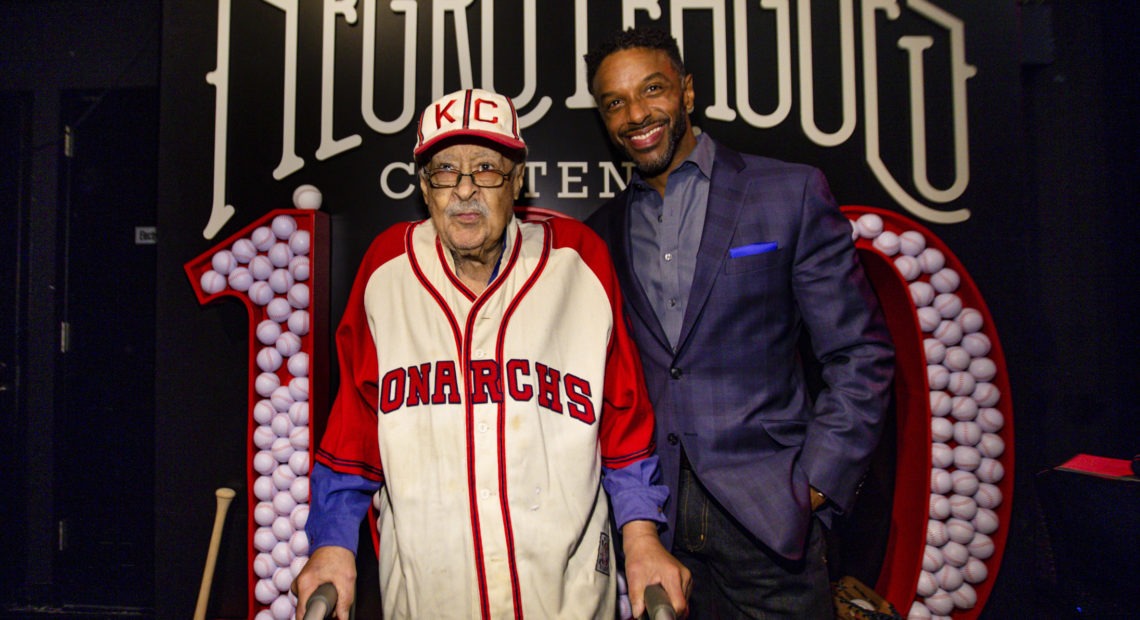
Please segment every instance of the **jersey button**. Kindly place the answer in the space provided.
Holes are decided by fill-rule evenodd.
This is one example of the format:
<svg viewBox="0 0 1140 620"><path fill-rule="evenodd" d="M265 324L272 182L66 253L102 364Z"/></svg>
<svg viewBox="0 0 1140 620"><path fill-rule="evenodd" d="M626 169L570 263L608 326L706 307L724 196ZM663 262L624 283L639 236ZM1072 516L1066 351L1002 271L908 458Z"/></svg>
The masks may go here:
<svg viewBox="0 0 1140 620"><path fill-rule="evenodd" d="M679 443L679 439L676 434L670 432L667 436L667 442L671 445L676 445Z"/></svg>
<svg viewBox="0 0 1140 620"><path fill-rule="evenodd" d="M671 377L674 379L680 379L683 373L682 369L678 367L672 367L669 372Z"/></svg>

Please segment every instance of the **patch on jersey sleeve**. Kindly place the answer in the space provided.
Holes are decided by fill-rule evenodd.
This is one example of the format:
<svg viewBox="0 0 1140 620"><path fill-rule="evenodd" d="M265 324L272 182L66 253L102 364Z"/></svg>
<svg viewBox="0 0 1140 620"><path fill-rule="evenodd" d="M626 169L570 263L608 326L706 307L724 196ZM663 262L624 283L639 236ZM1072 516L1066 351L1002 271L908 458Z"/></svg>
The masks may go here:
<svg viewBox="0 0 1140 620"><path fill-rule="evenodd" d="M608 532L601 531L598 552L598 556L595 568L597 572L601 573L608 576L610 573L610 550L609 537Z"/></svg>

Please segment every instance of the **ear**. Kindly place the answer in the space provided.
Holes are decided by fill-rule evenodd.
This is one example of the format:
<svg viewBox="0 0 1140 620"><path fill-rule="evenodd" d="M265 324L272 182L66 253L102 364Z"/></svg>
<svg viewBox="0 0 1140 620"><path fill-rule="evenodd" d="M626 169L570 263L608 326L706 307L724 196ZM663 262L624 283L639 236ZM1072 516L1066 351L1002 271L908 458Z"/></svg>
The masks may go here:
<svg viewBox="0 0 1140 620"><path fill-rule="evenodd" d="M695 102L695 97L693 85L693 77L691 73L685 75L682 81L683 97L683 102L687 113L691 114L694 110Z"/></svg>
<svg viewBox="0 0 1140 620"><path fill-rule="evenodd" d="M517 203L524 183L526 163L525 162L521 162L516 165L517 172L511 183L514 201Z"/></svg>

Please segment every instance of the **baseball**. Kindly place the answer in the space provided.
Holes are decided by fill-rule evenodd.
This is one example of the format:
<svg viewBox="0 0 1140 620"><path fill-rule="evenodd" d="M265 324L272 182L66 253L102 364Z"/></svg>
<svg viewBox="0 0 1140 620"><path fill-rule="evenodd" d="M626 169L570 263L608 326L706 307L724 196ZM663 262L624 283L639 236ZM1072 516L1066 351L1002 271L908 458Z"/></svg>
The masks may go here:
<svg viewBox="0 0 1140 620"><path fill-rule="evenodd" d="M931 458L932 466L945 469L953 465L953 452L951 448L944 443L932 443L931 448Z"/></svg>
<svg viewBox="0 0 1140 620"><path fill-rule="evenodd" d="M272 576L275 569L276 565L269 554L265 552L262 552L257 554L253 562L253 569L255 574L260 578L267 578Z"/></svg>
<svg viewBox="0 0 1140 620"><path fill-rule="evenodd" d="M967 545L972 556L981 560L989 559L993 554L995 550L993 540L988 535L977 532L973 540Z"/></svg>
<svg viewBox="0 0 1140 620"><path fill-rule="evenodd" d="M289 433L289 439L291 444L295 450L300 451L307 450L309 446L309 430L307 426L301 426L292 429Z"/></svg>
<svg viewBox="0 0 1140 620"><path fill-rule="evenodd" d="M895 268L902 277L909 282L918 278L921 273L921 268L917 260L912 256L904 254L897 256L894 260Z"/></svg>
<svg viewBox="0 0 1140 620"><path fill-rule="evenodd" d="M929 519L928 523L926 539L928 545L940 547L948 541L948 535L945 524L942 520L934 519Z"/></svg>
<svg viewBox="0 0 1140 620"><path fill-rule="evenodd" d="M289 566L294 556L287 541L277 541L270 552L277 565L282 567Z"/></svg>
<svg viewBox="0 0 1140 620"><path fill-rule="evenodd" d="M979 310L972 308L964 308L957 319L965 333L974 333L979 331L983 326L984 318Z"/></svg>
<svg viewBox="0 0 1140 620"><path fill-rule="evenodd" d="M288 516L280 515L282 516L277 516L272 524L271 529L278 540L288 540L295 531L290 521Z"/></svg>
<svg viewBox="0 0 1140 620"><path fill-rule="evenodd" d="M305 256L295 256L290 262L288 269L295 280L299 282L308 280L311 274L311 266L309 258Z"/></svg>
<svg viewBox="0 0 1140 620"><path fill-rule="evenodd" d="M252 439L255 446L262 450L267 450L271 447L272 443L277 437L273 430L267 425L260 425L254 430ZM257 461L255 457L254 463L256 468Z"/></svg>
<svg viewBox="0 0 1140 620"><path fill-rule="evenodd" d="M928 306L932 303L935 296L935 291L929 283L922 281L915 281L908 284L908 287L912 301L917 308Z"/></svg>
<svg viewBox="0 0 1140 620"><path fill-rule="evenodd" d="M290 418L295 426L303 426L308 424L309 416L309 404L305 401L298 401L289 406L288 413Z"/></svg>
<svg viewBox="0 0 1140 620"><path fill-rule="evenodd" d="M273 455L278 462L279 463L287 463L289 458L295 450L288 437L278 437L273 443L271 448Z"/></svg>
<svg viewBox="0 0 1140 620"><path fill-rule="evenodd" d="M294 310L289 316L287 323L289 331L299 336L303 336L309 333L311 326L311 320L309 312L305 310Z"/></svg>
<svg viewBox="0 0 1140 620"><path fill-rule="evenodd" d="M276 512L270 502L262 501L256 504L254 511L254 521L260 526L271 526L276 516Z"/></svg>
<svg viewBox="0 0 1140 620"><path fill-rule="evenodd" d="M317 210L321 207L322 201L322 194L315 186L308 184L299 185L294 191L293 196L293 203L296 208L306 210Z"/></svg>
<svg viewBox="0 0 1140 620"><path fill-rule="evenodd" d="M281 326L276 322L269 319L265 319L258 323L256 330L256 336L258 341L264 345L273 345L281 332Z"/></svg>
<svg viewBox="0 0 1140 620"><path fill-rule="evenodd" d="M944 615L950 614L954 608L953 602L949 595L946 591L940 589L932 595L924 599L925 604L933 614Z"/></svg>
<svg viewBox="0 0 1140 620"><path fill-rule="evenodd" d="M947 494L952 488L952 479L950 473L944 469L935 467L931 469L931 479L930 486L932 493L941 494Z"/></svg>
<svg viewBox="0 0 1140 620"><path fill-rule="evenodd" d="M282 268L278 268L271 273L268 282L270 287L277 295L284 295L295 282L294 278L287 269ZM282 321L285 319L280 319L274 318L274 320ZM289 316L286 313L285 317Z"/></svg>
<svg viewBox="0 0 1140 620"><path fill-rule="evenodd" d="M920 596L931 596L937 589L938 585L937 580L932 572L928 572L924 570L920 573L917 585L917 594Z"/></svg>
<svg viewBox="0 0 1140 620"><path fill-rule="evenodd" d="M900 240L896 233L889 231L884 231L874 238L872 245L877 249L888 257L893 256L899 252L900 246Z"/></svg>
<svg viewBox="0 0 1140 620"><path fill-rule="evenodd" d="M279 593L271 578L264 578L258 580L255 586L255 599L260 603L265 604L269 604L274 601Z"/></svg>
<svg viewBox="0 0 1140 620"><path fill-rule="evenodd" d="M269 262L276 268L286 269L293 257L293 253L288 243L283 241L274 244L269 250L267 254Z"/></svg>
<svg viewBox="0 0 1140 620"><path fill-rule="evenodd" d="M949 347L960 343L963 337L961 327L954 320L942 320L932 333L934 337Z"/></svg>
<svg viewBox="0 0 1140 620"><path fill-rule="evenodd" d="M978 507L973 498L959 495L952 495L949 499L952 516L959 519L969 521L975 516Z"/></svg>
<svg viewBox="0 0 1140 620"><path fill-rule="evenodd" d="M956 396L969 396L974 393L976 386L976 381L972 375L967 372L958 371L950 373L947 389L950 393Z"/></svg>
<svg viewBox="0 0 1140 620"><path fill-rule="evenodd" d="M238 266L238 260L230 250L220 250L211 257L211 265L213 270L223 276L228 275L232 270Z"/></svg>
<svg viewBox="0 0 1140 620"><path fill-rule="evenodd" d="M292 581L292 574L288 567L277 568L272 577L273 583L280 592L288 592Z"/></svg>
<svg viewBox="0 0 1140 620"><path fill-rule="evenodd" d="M992 458L982 458L981 462L976 472L977 477L981 482L995 484L1001 480L1004 476L1004 467L1000 462Z"/></svg>
<svg viewBox="0 0 1140 620"><path fill-rule="evenodd" d="M275 297L266 305L266 313L269 319L277 323L283 323L288 320L292 312L292 308L284 297ZM274 284L270 284L271 290Z"/></svg>
<svg viewBox="0 0 1140 620"><path fill-rule="evenodd" d="M960 346L949 346L946 351L946 355L942 363L951 371L962 371L968 369L972 358L968 352Z"/></svg>
<svg viewBox="0 0 1140 620"><path fill-rule="evenodd" d="M930 497L929 511L928 512L930 519L938 520L940 521L946 519L950 514L950 504L948 499L944 496L933 492Z"/></svg>
<svg viewBox="0 0 1140 620"><path fill-rule="evenodd" d="M977 599L976 592L972 586L968 584L960 584L960 587L949 593L956 608L967 610L971 609L976 605Z"/></svg>
<svg viewBox="0 0 1140 620"><path fill-rule="evenodd" d="M273 484L272 478L266 475L262 475L257 478L254 483L254 494L257 499L263 501L271 501L274 499L276 490Z"/></svg>
<svg viewBox="0 0 1140 620"><path fill-rule="evenodd" d="M982 382L989 382L996 376L997 372L996 364L990 359L985 357L973 358L968 367L968 371L974 376L977 381Z"/></svg>
<svg viewBox="0 0 1140 620"><path fill-rule="evenodd" d="M247 267L236 267L227 277L227 283L229 287L237 291L242 292L248 291L254 281L253 277Z"/></svg>
<svg viewBox="0 0 1140 620"><path fill-rule="evenodd" d="M868 213L860 216L856 221L856 230L861 237L871 239L883 232L883 223L882 219L878 214Z"/></svg>
<svg viewBox="0 0 1140 620"><path fill-rule="evenodd" d="M980 454L984 457L995 459L999 458L1004 452L1004 441L998 434L991 432L984 432L978 447ZM985 430L985 428L979 421L979 427Z"/></svg>
<svg viewBox="0 0 1140 620"><path fill-rule="evenodd" d="M295 377L289 381L288 388L290 395L294 401L300 402L307 401L309 396L309 379L306 377Z"/></svg>
<svg viewBox="0 0 1140 620"><path fill-rule="evenodd" d="M934 289L940 293L950 293L956 291L960 285L961 281L961 277L954 269L948 268L943 268L930 276L930 282Z"/></svg>
<svg viewBox="0 0 1140 620"><path fill-rule="evenodd" d="M931 437L933 442L947 442L953 437L953 423L949 420L943 417L934 417L931 421Z"/></svg>
<svg viewBox="0 0 1140 620"><path fill-rule="evenodd" d="M920 328L923 332L928 333L932 332L938 327L942 320L941 316L936 309L930 306L925 306L917 309L917 314Z"/></svg>
<svg viewBox="0 0 1140 620"><path fill-rule="evenodd" d="M295 556L304 556L308 554L309 550L309 541L305 531L295 531L289 539L290 548Z"/></svg>
<svg viewBox="0 0 1140 620"><path fill-rule="evenodd" d="M258 251L253 242L246 238L242 238L235 241L230 250L239 264L247 264L253 257L257 255Z"/></svg>
<svg viewBox="0 0 1140 620"><path fill-rule="evenodd" d="M962 346L974 357L984 357L988 355L991 349L991 343L988 337L984 333L978 332L963 335L961 342Z"/></svg>
<svg viewBox="0 0 1140 620"><path fill-rule="evenodd" d="M292 216L285 214L274 217L271 223L271 228L278 239L287 240L299 228L296 221Z"/></svg>
<svg viewBox="0 0 1140 620"><path fill-rule="evenodd" d="M986 508L979 508L975 516L971 521L976 531L987 535L992 534L999 528L999 520L994 510Z"/></svg>
<svg viewBox="0 0 1140 620"><path fill-rule="evenodd" d="M309 498L310 486L308 476L300 476L295 478L290 487L290 492L299 505L307 502Z"/></svg>
<svg viewBox="0 0 1140 620"><path fill-rule="evenodd" d="M952 399L946 392L938 390L930 391L929 398L931 415L936 418L941 418L947 416L952 410ZM947 373L947 378L950 376Z"/></svg>
<svg viewBox="0 0 1140 620"><path fill-rule="evenodd" d="M287 296L289 302L292 307L299 309L304 309L309 307L310 301L310 291L308 285L301 283L295 283L289 290Z"/></svg>
<svg viewBox="0 0 1140 620"><path fill-rule="evenodd" d="M980 441L982 433L976 422L970 421L959 421L954 424L953 436L955 442L962 446L976 446Z"/></svg>
<svg viewBox="0 0 1140 620"><path fill-rule="evenodd" d="M265 306L274 298L274 294L268 283L261 280L259 280L252 283L249 288L247 293L250 300L255 304L259 306Z"/></svg>
<svg viewBox="0 0 1140 620"><path fill-rule="evenodd" d="M200 286L203 292L210 296L221 292L227 287L227 278L220 273L214 270L207 270L200 278Z"/></svg>
<svg viewBox="0 0 1140 620"><path fill-rule="evenodd" d="M957 569L964 565L970 556L967 548L963 543L957 542L953 539L953 534L951 534L951 539L941 548L944 559L944 568L948 566ZM944 589L951 590L951 582L943 585ZM970 538L965 539L967 543L972 537L973 531L970 529ZM951 522L964 523L960 520L951 519ZM948 532L953 532L951 525L948 524ZM957 578L961 577L959 571Z"/></svg>
<svg viewBox="0 0 1140 620"><path fill-rule="evenodd" d="M289 492L276 492L272 498L272 502L277 513L283 515L289 515L298 504Z"/></svg>
<svg viewBox="0 0 1140 620"><path fill-rule="evenodd" d="M274 267L267 256L259 254L252 259L247 267L254 280L260 281L267 280L273 271Z"/></svg>
<svg viewBox="0 0 1140 620"><path fill-rule="evenodd" d="M975 447L967 445L959 445L954 448L954 460L955 466L959 469L967 471L973 471L980 465L981 455Z"/></svg>
<svg viewBox="0 0 1140 620"><path fill-rule="evenodd" d="M309 366L309 354L303 351L300 351L288 359L287 366L288 372L295 377L304 377L308 376Z"/></svg>
<svg viewBox="0 0 1140 620"><path fill-rule="evenodd" d="M264 372L273 373L277 371L281 366L283 362L283 358L275 348L265 347L260 350L256 357L256 364L259 369Z"/></svg>
<svg viewBox="0 0 1140 620"><path fill-rule="evenodd" d="M266 527L262 526L257 528L255 531L253 542L256 549L263 552L270 552L277 543L277 538L270 527Z"/></svg>
<svg viewBox="0 0 1140 620"><path fill-rule="evenodd" d="M974 497L979 507L991 509L995 509L1001 504L1002 498L1002 494L999 488L992 483L980 482L979 488Z"/></svg>
<svg viewBox="0 0 1140 620"><path fill-rule="evenodd" d="M295 579L297 575L299 575L301 571L304 567L307 562L308 557L304 556L299 556L294 558L290 565L290 569Z"/></svg>
<svg viewBox="0 0 1140 620"><path fill-rule="evenodd" d="M941 550L930 545L925 545L922 565L922 569L932 573L940 568L944 564L944 559Z"/></svg>
<svg viewBox="0 0 1140 620"><path fill-rule="evenodd" d="M983 561L977 558L971 556L961 570L965 582L971 584L978 584L984 582L988 575L988 569Z"/></svg>
<svg viewBox="0 0 1140 620"><path fill-rule="evenodd" d="M924 350L928 364L939 364L944 360L947 349L945 345L937 339L931 338L925 338L923 342Z"/></svg>
<svg viewBox="0 0 1140 620"><path fill-rule="evenodd" d="M276 237L268 226L259 226L251 233L250 238L255 248L260 252L266 252L276 241Z"/></svg>
<svg viewBox="0 0 1140 620"><path fill-rule="evenodd" d="M299 476L307 476L309 472L309 453L306 451L295 451L288 461L288 466Z"/></svg>
<svg viewBox="0 0 1140 620"><path fill-rule="evenodd" d="M932 616L930 610L922 603L918 601L913 601L910 609L906 616L907 620L931 620Z"/></svg>
<svg viewBox="0 0 1140 620"><path fill-rule="evenodd" d="M273 601L270 608L274 620L290 620L294 615L295 609L293 604L288 595L282 594Z"/></svg>
<svg viewBox="0 0 1140 620"><path fill-rule="evenodd" d="M267 476L272 474L277 465L272 453L264 449L254 455L253 462L253 467L259 474ZM266 429L267 427L262 426L257 430Z"/></svg>
<svg viewBox="0 0 1140 620"><path fill-rule="evenodd" d="M982 430L988 433L997 433L1004 425L1004 416L998 409L991 407L979 408L977 420Z"/></svg>
<svg viewBox="0 0 1140 620"><path fill-rule="evenodd" d="M279 491L286 491L290 490L292 483L297 479L297 474L289 467L286 465L275 468L271 476L274 482L275 488Z"/></svg>
<svg viewBox="0 0 1140 620"><path fill-rule="evenodd" d="M991 383L983 382L981 383L976 383L975 388L971 395L980 407L993 407L1001 399L1000 390Z"/></svg>
<svg viewBox="0 0 1140 620"><path fill-rule="evenodd" d="M935 248L927 248L920 253L917 257L919 265L923 272L927 274L933 274L941 270L945 265L945 256L941 251Z"/></svg>
<svg viewBox="0 0 1140 620"><path fill-rule="evenodd" d="M287 358L297 353L301 350L302 343L300 337L296 334L288 331L281 334L275 343L275 346L282 356Z"/></svg>
<svg viewBox="0 0 1140 620"><path fill-rule="evenodd" d="M299 255L307 255L311 248L311 235L309 231L305 230L297 230L288 237L288 245L294 256Z"/></svg>
<svg viewBox="0 0 1140 620"><path fill-rule="evenodd" d="M960 470L956 470L950 474L952 488L955 494L963 496L972 496L978 490L979 481L975 474L971 472Z"/></svg>
<svg viewBox="0 0 1140 620"><path fill-rule="evenodd" d="M276 412L270 400L265 399L261 399L254 405L252 417L259 425L268 425L271 421Z"/></svg>
<svg viewBox="0 0 1140 620"><path fill-rule="evenodd" d="M979 409L977 403L970 396L954 396L951 400L951 410L950 415L957 420L962 421L970 421L976 419Z"/></svg>
<svg viewBox="0 0 1140 620"><path fill-rule="evenodd" d="M962 550L961 559L955 558L954 566L963 566L969 553L964 546L972 540L976 530L970 521L957 518L950 518L947 522L947 528L950 541L947 546L954 542ZM949 562L949 555L945 546L943 552Z"/></svg>
<svg viewBox="0 0 1140 620"><path fill-rule="evenodd" d="M927 373L928 385L931 390L942 390L947 387L949 380L949 372L945 367L940 364L927 365Z"/></svg>
<svg viewBox="0 0 1140 620"><path fill-rule="evenodd" d="M290 394L288 386L277 386L270 395L270 400L277 412L287 412L291 406L295 402Z"/></svg>
<svg viewBox="0 0 1140 620"><path fill-rule="evenodd" d="M946 562L935 575L942 590L951 591L956 589L964 583L962 576L958 568L949 563L949 557ZM944 557L947 555L944 550Z"/></svg>
<svg viewBox="0 0 1140 620"><path fill-rule="evenodd" d="M916 256L922 252L926 246L926 242L924 236L918 231L909 230L899 234L900 242L900 251L904 254L910 256Z"/></svg>
<svg viewBox="0 0 1140 620"><path fill-rule="evenodd" d="M306 504L298 504L294 510L290 513L290 520L294 527L298 531L304 531L309 512L309 506Z"/></svg>

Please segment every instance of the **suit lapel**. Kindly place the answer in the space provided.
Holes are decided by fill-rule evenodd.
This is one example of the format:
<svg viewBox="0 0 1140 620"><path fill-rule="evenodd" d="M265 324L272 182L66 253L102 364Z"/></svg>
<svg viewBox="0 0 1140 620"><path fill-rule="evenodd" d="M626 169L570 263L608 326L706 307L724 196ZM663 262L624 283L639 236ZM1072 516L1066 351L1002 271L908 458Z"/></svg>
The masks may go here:
<svg viewBox="0 0 1140 620"><path fill-rule="evenodd" d="M614 199L621 206L616 211L616 219L615 226L611 228L612 236L620 246L612 254L619 283L627 304L658 342L667 350L672 350L669 342L645 292L633 269L629 222L629 205L630 193L628 189Z"/></svg>
<svg viewBox="0 0 1140 620"><path fill-rule="evenodd" d="M724 262L740 213L749 194L748 189L749 177L738 174L744 166L743 159L735 152L717 143L715 162L710 183L708 202L692 285L681 330L678 353L684 348L696 322L708 301L711 290Z"/></svg>

